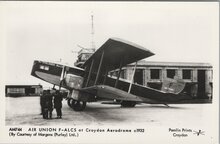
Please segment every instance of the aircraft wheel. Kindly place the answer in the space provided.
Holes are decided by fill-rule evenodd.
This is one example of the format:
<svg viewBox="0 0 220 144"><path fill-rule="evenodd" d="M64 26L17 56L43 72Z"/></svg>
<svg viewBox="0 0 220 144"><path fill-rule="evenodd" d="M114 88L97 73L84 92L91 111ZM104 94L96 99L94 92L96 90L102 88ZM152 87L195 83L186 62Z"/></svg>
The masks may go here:
<svg viewBox="0 0 220 144"><path fill-rule="evenodd" d="M86 102L74 100L72 100L72 106L71 107L76 111L80 111L84 110L86 106Z"/></svg>
<svg viewBox="0 0 220 144"><path fill-rule="evenodd" d="M67 100L67 102L68 106L72 108L72 105L73 99L71 98Z"/></svg>
<svg viewBox="0 0 220 144"><path fill-rule="evenodd" d="M136 104L136 102L130 101L122 101L121 104L122 107L134 107Z"/></svg>

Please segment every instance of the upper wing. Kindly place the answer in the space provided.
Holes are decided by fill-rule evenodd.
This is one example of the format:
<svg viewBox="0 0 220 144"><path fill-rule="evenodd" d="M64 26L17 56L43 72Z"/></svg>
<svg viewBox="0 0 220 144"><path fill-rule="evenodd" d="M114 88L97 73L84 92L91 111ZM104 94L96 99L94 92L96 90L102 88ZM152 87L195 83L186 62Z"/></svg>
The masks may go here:
<svg viewBox="0 0 220 144"><path fill-rule="evenodd" d="M114 70L122 66L122 67L126 65L137 61L148 57L154 55L154 53L143 47L133 43L117 38L110 38L84 63L83 67L86 67L90 65L94 59L93 66L94 67L93 71L97 70L103 53L103 57L102 66L103 66L109 71Z"/></svg>

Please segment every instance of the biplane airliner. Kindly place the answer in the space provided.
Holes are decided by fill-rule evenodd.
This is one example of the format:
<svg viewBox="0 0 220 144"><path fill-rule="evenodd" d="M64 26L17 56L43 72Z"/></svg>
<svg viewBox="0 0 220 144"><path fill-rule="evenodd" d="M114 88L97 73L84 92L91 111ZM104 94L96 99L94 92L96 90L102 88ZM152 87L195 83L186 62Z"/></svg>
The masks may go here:
<svg viewBox="0 0 220 144"><path fill-rule="evenodd" d="M138 103L145 103L156 104L154 103L167 104L184 100L190 98L182 92L185 86L185 84L182 80L177 78L164 80L162 87L160 90L148 87L133 83L136 67L137 61L154 55L155 54L143 47L133 43L117 38L110 38L83 64L83 68L73 67L56 63L47 62L39 61L35 60L33 66L31 74L33 76L50 83L56 86L62 87L69 90L68 99L68 105L76 111L81 111L85 109L87 102L94 102L100 99L107 99L119 101L122 107L134 107ZM120 74L123 67L131 63L135 63L132 77L133 79L130 81L120 78ZM110 76L109 72L117 69L119 70L118 75L114 77Z"/></svg>

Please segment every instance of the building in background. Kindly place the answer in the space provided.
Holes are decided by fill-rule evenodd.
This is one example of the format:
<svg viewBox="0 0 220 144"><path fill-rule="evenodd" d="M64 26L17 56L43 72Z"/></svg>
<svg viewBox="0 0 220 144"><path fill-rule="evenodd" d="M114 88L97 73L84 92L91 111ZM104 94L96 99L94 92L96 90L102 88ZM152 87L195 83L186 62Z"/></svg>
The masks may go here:
<svg viewBox="0 0 220 144"><path fill-rule="evenodd" d="M24 96L40 96L38 95L42 94L43 89L42 85L6 85L5 88L5 95L6 97L10 97L11 95L11 97Z"/></svg>

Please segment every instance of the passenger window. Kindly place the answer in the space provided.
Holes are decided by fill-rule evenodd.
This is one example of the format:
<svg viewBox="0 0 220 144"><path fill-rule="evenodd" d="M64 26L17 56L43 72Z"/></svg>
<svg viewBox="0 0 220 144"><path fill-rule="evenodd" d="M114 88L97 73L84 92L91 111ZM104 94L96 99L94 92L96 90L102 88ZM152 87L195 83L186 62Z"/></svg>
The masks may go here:
<svg viewBox="0 0 220 144"><path fill-rule="evenodd" d="M45 66L45 70L49 71L47 70L49 70L49 66Z"/></svg>
<svg viewBox="0 0 220 144"><path fill-rule="evenodd" d="M45 70L49 71L47 70L49 70L49 66L40 65L40 69Z"/></svg>
<svg viewBox="0 0 220 144"><path fill-rule="evenodd" d="M42 65L40 65L40 69L43 69L44 71L44 66Z"/></svg>

